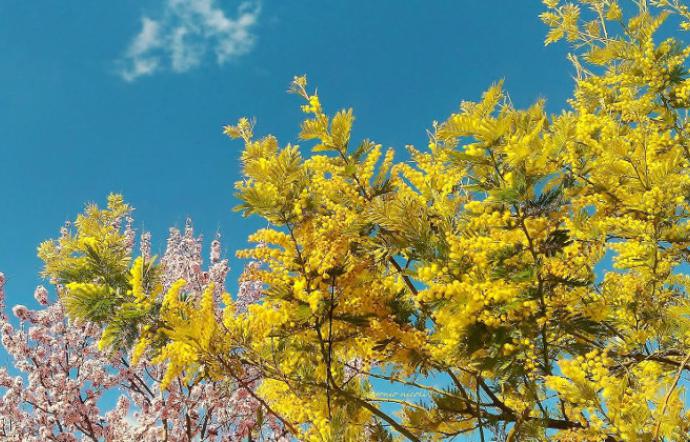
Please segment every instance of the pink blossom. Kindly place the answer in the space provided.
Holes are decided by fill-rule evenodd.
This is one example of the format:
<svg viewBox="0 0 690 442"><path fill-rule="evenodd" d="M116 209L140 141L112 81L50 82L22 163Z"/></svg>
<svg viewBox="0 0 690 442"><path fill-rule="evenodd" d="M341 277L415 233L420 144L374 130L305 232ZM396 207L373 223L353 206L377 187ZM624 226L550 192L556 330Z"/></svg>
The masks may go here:
<svg viewBox="0 0 690 442"><path fill-rule="evenodd" d="M143 232L140 239L140 252L142 257L147 261L151 261L151 236L150 232Z"/></svg>
<svg viewBox="0 0 690 442"><path fill-rule="evenodd" d="M6 279L4 273L0 272L0 319L6 319L5 310L5 298L4 285L5 287Z"/></svg>
<svg viewBox="0 0 690 442"><path fill-rule="evenodd" d="M35 289L34 293L34 297L40 305L48 305L48 292L47 290L44 286L40 285Z"/></svg>
<svg viewBox="0 0 690 442"><path fill-rule="evenodd" d="M221 247L219 239L218 238L211 242L210 262L215 263L220 261L221 251Z"/></svg>
<svg viewBox="0 0 690 442"><path fill-rule="evenodd" d="M237 295L236 304L236 311L239 313L244 313L249 305L258 302L262 296L263 290L263 282L259 280L254 276L259 265L259 262L252 261L246 266L245 270L240 278L239 290Z"/></svg>
<svg viewBox="0 0 690 442"><path fill-rule="evenodd" d="M135 239L136 234L132 226L133 220L131 217L127 216L126 219L126 224L124 232L125 240L125 246L127 250L131 252L132 248L134 247Z"/></svg>
<svg viewBox="0 0 690 442"><path fill-rule="evenodd" d="M22 321L25 321L30 319L31 315L27 307L23 305L17 305L13 307L12 311L15 316Z"/></svg>

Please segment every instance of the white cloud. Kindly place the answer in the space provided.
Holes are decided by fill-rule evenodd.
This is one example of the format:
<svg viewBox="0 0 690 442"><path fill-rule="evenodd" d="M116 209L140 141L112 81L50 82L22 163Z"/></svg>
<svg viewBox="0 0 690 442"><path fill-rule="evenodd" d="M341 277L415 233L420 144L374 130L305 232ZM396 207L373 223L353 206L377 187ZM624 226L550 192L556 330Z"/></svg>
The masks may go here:
<svg viewBox="0 0 690 442"><path fill-rule="evenodd" d="M159 71L169 69L175 72L185 72L198 66L202 63L209 52L213 52L217 64L221 65L250 51L254 45L255 37L252 31L258 19L259 11L258 3L244 2L238 6L235 17L230 17L216 4L216 0L164 0L164 10L159 18L142 17L141 31L134 37L121 60L120 74L125 81L133 81L140 77L151 75Z"/></svg>

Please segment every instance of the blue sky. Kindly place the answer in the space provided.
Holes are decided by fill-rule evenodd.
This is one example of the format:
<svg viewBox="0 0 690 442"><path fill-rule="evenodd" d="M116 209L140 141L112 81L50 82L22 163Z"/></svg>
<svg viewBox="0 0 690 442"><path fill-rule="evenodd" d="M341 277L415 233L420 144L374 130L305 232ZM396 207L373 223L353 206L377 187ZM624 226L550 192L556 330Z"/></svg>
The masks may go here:
<svg viewBox="0 0 690 442"><path fill-rule="evenodd" d="M571 70L562 45L543 47L545 28L536 17L543 8L539 0L488 2L479 0L415 1L267 1L243 4L228 0L120 0L116 2L1 0L0 5L0 171L0 270L8 277L7 302L33 305L32 290L40 281L36 246L43 240L56 236L63 222L74 217L88 201L102 203L109 192L120 192L135 208L136 226L153 232L155 249L161 252L168 226L182 226L188 215L208 240L220 231L227 256L232 258L231 288L243 264L234 258L234 251L245 246L247 234L264 223L234 214L233 184L239 177L240 143L224 138L221 127L244 115L257 118L257 134L274 133L282 143L295 142L300 118L299 99L285 92L293 75L307 73L329 111L353 106L356 117L354 139L370 138L386 146L426 145L425 130L457 109L460 100L475 100L492 83L503 78L514 103L523 107L544 96L552 113L560 111L572 88Z"/></svg>

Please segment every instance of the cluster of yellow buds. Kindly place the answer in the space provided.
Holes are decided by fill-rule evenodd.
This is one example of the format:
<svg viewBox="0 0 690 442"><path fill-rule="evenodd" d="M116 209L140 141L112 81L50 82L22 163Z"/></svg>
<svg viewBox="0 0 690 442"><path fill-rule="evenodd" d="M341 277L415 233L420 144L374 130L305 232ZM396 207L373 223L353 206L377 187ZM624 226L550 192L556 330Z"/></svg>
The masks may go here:
<svg viewBox="0 0 690 442"><path fill-rule="evenodd" d="M322 114L322 108L319 100L318 95L315 94L308 97L309 104L303 105L301 106L301 110L305 113Z"/></svg>

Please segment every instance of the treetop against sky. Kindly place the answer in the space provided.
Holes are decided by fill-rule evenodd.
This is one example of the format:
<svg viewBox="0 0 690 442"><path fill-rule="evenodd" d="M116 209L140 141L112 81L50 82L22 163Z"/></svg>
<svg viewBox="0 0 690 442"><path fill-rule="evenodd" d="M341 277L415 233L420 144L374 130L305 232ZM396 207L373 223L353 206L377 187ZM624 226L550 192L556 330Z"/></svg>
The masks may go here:
<svg viewBox="0 0 690 442"><path fill-rule="evenodd" d="M566 46L574 88L562 110L550 111L544 99L521 100L499 79L477 98L429 123L424 142L392 148L375 142L392 115L384 115L356 130L354 110L331 106L327 87L318 90L303 76L295 76L288 91L302 101L299 131L283 140L259 129L273 120L239 117L222 132L243 144L235 186L235 209L241 216L229 245L233 260L228 261L218 238L210 243L209 267L203 271L201 242L188 221L183 232L172 228L163 254L154 253L150 233L134 221L132 208L119 193L111 193L105 206L91 204L54 239L42 242L38 249L43 275L57 295L52 304L42 287L34 295L41 308L14 307L18 330L3 315L3 344L26 379L1 372L4 410L31 425L3 421L4 437L109 440L144 437L171 440L234 438L253 440L430 440L683 441L690 432L685 375L690 363L690 332L687 265L690 240L689 46L683 43L683 31L690 29L690 9L677 0L582 0L574 3L546 0L538 17L547 26L545 43ZM117 64L116 74L131 87L156 76L189 73L213 60L218 66L249 54L258 41L252 33L267 5L242 4L232 20L213 1L166 2L161 16L143 16L140 30ZM97 404L108 388L120 394L113 412L101 412ZM224 282L231 262L244 262L237 290ZM200 170L183 160L173 175L188 184ZM215 199L212 190L195 198L228 209L233 198ZM97 364L113 374L97 376L84 368ZM54 363L44 368L35 362L43 354L52 354ZM79 346L89 349L89 359L71 356ZM68 387L59 391L51 381L69 377ZM56 411L56 403L75 403L67 414ZM397 91L435 88L425 81ZM513 47L514 39L505 39L497 48ZM379 102L372 90L364 102Z"/></svg>

